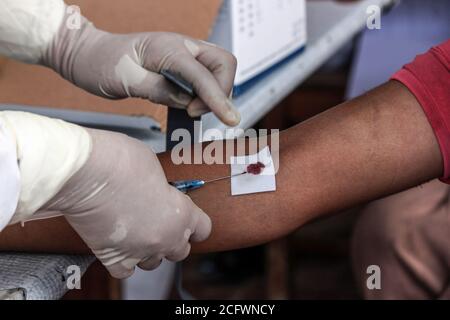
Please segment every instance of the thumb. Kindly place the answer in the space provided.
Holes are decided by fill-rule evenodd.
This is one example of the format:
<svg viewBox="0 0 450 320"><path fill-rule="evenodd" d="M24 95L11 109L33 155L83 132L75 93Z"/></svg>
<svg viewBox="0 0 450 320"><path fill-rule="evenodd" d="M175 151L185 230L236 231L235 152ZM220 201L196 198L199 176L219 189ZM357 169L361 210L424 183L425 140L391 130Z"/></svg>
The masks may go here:
<svg viewBox="0 0 450 320"><path fill-rule="evenodd" d="M212 223L210 217L199 208L195 206L196 211L195 212L196 216L194 221L196 221L196 225L194 225L192 234L190 238L190 241L195 242L200 242L204 241L208 239L211 233L212 229Z"/></svg>

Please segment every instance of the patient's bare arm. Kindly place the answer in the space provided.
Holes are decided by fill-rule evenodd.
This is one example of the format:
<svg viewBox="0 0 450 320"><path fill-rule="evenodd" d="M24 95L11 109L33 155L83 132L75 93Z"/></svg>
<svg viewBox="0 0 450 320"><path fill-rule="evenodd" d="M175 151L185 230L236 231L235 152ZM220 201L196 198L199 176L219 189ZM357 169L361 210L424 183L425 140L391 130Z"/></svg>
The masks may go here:
<svg viewBox="0 0 450 320"><path fill-rule="evenodd" d="M280 134L280 167L277 177L277 192L270 193L231 197L229 180L213 184L191 194L193 200L213 219L213 231L209 240L193 247L196 252L225 250L260 244L277 238L289 233L312 219L419 185L443 174L442 158L437 141L423 111L413 95L400 83L393 81L361 97L339 106ZM13 225L0 234L0 250L7 250L85 253L89 251L63 218L27 223L24 228ZM160 158L169 180L177 180L187 178L214 178L229 174L229 165L173 165L168 154L163 154Z"/></svg>

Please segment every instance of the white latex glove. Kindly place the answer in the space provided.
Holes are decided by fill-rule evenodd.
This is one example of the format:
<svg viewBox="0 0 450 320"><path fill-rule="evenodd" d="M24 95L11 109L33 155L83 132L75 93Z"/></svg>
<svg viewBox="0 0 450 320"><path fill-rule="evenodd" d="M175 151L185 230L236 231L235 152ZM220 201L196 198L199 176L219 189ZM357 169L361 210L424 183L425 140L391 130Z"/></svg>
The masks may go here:
<svg viewBox="0 0 450 320"><path fill-rule="evenodd" d="M154 32L120 35L101 31L82 16L80 29L71 30L65 19L42 57L42 63L52 68L72 83L94 94L111 99L120 99L130 97L138 97L171 107L186 109L191 116L196 117L210 111L214 112L226 125L235 126L240 123L240 115L229 98L232 89L237 63L233 55L222 49L211 44L186 37L179 34ZM166 70L190 83L199 97L195 100L159 75L162 70Z"/></svg>
<svg viewBox="0 0 450 320"><path fill-rule="evenodd" d="M97 257L107 268L114 277L121 278L129 277L137 264L143 269L152 270L159 266L163 258L173 261L183 260L189 255L191 246L189 241L203 241L209 236L211 229L211 222L208 216L192 202L190 198L169 185L156 156L149 148L139 141L120 134L96 130L89 130L92 140L92 151L88 160L80 170L69 180L58 194L43 207L42 211L63 212L67 220L92 250Z"/></svg>
<svg viewBox="0 0 450 320"><path fill-rule="evenodd" d="M57 120L21 112L0 112L0 120L9 135L13 136L16 146L20 172L21 188L17 210L10 223L30 220L34 218L63 214L72 226L114 277L125 278L132 274L136 265L146 270L157 268L164 257L175 262L186 258L190 251L190 241L201 241L207 238L211 230L211 222L208 216L185 195L169 185L156 155L145 145L139 141L117 133L83 128Z"/></svg>

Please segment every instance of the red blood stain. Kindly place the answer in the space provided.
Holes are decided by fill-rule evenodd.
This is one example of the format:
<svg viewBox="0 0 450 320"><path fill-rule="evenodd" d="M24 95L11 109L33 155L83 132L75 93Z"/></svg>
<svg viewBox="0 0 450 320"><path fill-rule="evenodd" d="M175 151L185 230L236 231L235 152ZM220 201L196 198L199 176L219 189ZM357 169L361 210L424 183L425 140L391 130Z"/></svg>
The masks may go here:
<svg viewBox="0 0 450 320"><path fill-rule="evenodd" d="M249 165L247 168L247 173L255 175L260 175L265 167L264 163L258 162L257 163Z"/></svg>

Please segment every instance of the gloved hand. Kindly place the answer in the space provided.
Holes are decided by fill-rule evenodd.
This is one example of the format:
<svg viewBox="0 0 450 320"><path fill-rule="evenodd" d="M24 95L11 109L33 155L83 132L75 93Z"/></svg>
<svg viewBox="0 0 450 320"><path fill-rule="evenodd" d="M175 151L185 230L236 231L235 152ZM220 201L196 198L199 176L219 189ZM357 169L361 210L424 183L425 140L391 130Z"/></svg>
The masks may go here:
<svg viewBox="0 0 450 320"><path fill-rule="evenodd" d="M185 260L190 251L190 241L201 241L207 238L211 230L211 222L208 216L193 203L188 197L169 185L157 158L149 148L138 141L121 134L97 130L88 130L92 140L92 150L86 163L69 179L58 193L39 210L38 214L63 213L68 221L114 277L123 278L131 276L136 265L146 270L151 270L159 266L163 258L173 261Z"/></svg>
<svg viewBox="0 0 450 320"><path fill-rule="evenodd" d="M196 117L212 110L226 125L235 126L240 123L240 115L229 98L232 89L237 62L233 55L220 48L202 41L198 41L178 34L154 32L120 35L101 31L82 16L80 29L72 31L64 20L57 33L43 55L41 63L52 68L72 83L94 94L111 99L120 99L130 97L138 97L171 107L187 109L190 116ZM198 96L195 100L168 82L159 73L163 70L167 70L192 84Z"/></svg>

